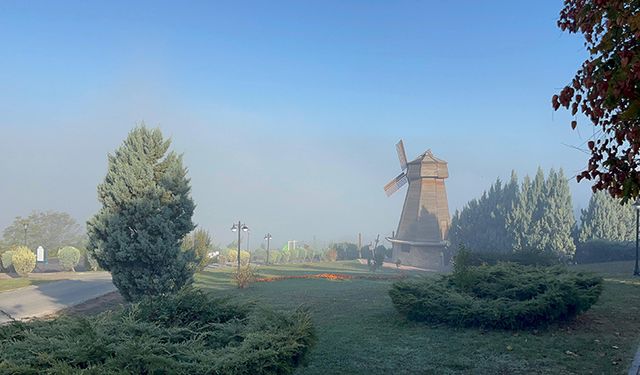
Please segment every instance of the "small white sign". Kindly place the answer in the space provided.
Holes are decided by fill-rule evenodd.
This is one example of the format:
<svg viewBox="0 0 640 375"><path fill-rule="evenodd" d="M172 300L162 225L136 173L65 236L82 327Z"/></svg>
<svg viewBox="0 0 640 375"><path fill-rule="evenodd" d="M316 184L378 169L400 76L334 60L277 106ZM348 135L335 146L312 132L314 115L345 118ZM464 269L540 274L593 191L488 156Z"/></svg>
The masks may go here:
<svg viewBox="0 0 640 375"><path fill-rule="evenodd" d="M44 248L41 246L39 246L36 251L37 261L40 262L44 262Z"/></svg>

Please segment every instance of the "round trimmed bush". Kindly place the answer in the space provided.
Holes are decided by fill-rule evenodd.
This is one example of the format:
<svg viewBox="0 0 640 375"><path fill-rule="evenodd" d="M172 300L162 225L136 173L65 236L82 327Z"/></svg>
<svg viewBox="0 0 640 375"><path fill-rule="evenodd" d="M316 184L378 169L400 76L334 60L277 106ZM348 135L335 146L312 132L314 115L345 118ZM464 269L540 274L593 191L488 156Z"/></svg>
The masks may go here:
<svg viewBox="0 0 640 375"><path fill-rule="evenodd" d="M34 270L36 265L36 256L29 248L22 246L15 249L12 256L12 262L14 269L18 275L22 276L26 276Z"/></svg>
<svg viewBox="0 0 640 375"><path fill-rule="evenodd" d="M551 323L568 320L589 309L597 300L602 290L602 278L588 273L572 272L561 266L549 267L539 267L527 266L511 263L501 263L491 266L467 267L450 275L440 277L396 282L392 287L389 293L397 310L411 320L443 323L453 326L467 327L472 326L502 329L524 329L547 325Z"/></svg>
<svg viewBox="0 0 640 375"><path fill-rule="evenodd" d="M10 250L3 253L0 258L2 265L3 269L7 272L9 272L12 266L12 260L13 252L14 251Z"/></svg>
<svg viewBox="0 0 640 375"><path fill-rule="evenodd" d="M81 257L81 253L79 249L74 247L68 246L61 248L58 252L58 256L59 262L63 270L68 271L75 271L75 267L77 266L79 262Z"/></svg>

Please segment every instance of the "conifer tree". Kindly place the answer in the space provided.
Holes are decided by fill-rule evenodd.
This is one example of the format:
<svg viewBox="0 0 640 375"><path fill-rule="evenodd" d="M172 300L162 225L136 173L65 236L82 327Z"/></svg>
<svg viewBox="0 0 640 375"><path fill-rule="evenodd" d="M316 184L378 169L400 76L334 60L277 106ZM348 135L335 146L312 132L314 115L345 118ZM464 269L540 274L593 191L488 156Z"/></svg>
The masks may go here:
<svg viewBox="0 0 640 375"><path fill-rule="evenodd" d="M560 255L571 256L575 253L575 244L571 235L575 222L569 186L562 169L558 172L552 169L551 170L544 186L544 197L542 206L542 214L538 222L534 225L537 241L533 248L549 253Z"/></svg>
<svg viewBox="0 0 640 375"><path fill-rule="evenodd" d="M512 236L507 227L507 217L511 211L517 197L518 188L517 177L513 171L509 184L503 185L499 178L490 186L489 190L484 192L479 199L474 199L467 203L462 211L456 211L452 218L449 236L450 242L456 247L462 245L475 251L496 252L511 252L513 245Z"/></svg>
<svg viewBox="0 0 640 375"><path fill-rule="evenodd" d="M136 300L146 295L162 295L174 292L191 282L195 266L193 251L182 251L180 247L183 237L194 228L191 218L195 207L190 195L190 186L187 172L182 163L182 156L169 151L170 141L164 139L159 129L148 129L143 125L132 130L124 142L113 154L108 156L108 171L103 183L98 186L98 196L103 208L88 222L89 250L102 268L111 272L114 283L126 300Z"/></svg>
<svg viewBox="0 0 640 375"><path fill-rule="evenodd" d="M512 211L507 215L506 226L511 237L514 251L520 251L526 249L529 245L528 235L530 230L531 225L534 202L530 201L532 198L532 183L529 176L525 176L514 204Z"/></svg>
<svg viewBox="0 0 640 375"><path fill-rule="evenodd" d="M581 225L578 233L578 241L582 243L593 240L622 241L630 241L635 240L635 214L633 209L630 204L626 204L622 205L620 199L611 197L611 195L603 191L598 191L591 196L587 210L581 210Z"/></svg>

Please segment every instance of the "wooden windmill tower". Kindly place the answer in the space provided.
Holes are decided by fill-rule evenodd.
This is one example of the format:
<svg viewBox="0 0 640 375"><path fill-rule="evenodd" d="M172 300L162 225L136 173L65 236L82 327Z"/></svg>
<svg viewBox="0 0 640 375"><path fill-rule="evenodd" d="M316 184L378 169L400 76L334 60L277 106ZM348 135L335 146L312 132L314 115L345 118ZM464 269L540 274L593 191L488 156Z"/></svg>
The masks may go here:
<svg viewBox="0 0 640 375"><path fill-rule="evenodd" d="M450 222L447 198L444 181L448 176L447 162L437 158L428 150L411 162L407 162L403 143L401 139L396 145L397 152L403 172L383 187L388 197L408 182L408 188L399 224L394 236L386 238L393 244L393 262L400 260L402 264L434 269L443 267L443 252L446 246L446 238Z"/></svg>

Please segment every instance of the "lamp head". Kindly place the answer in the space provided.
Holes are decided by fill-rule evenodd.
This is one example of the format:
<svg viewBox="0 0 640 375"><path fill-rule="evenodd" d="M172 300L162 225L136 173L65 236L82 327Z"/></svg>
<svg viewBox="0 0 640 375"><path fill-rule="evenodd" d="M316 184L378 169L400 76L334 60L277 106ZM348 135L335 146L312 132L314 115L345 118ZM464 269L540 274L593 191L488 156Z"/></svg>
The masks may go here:
<svg viewBox="0 0 640 375"><path fill-rule="evenodd" d="M246 225L242 225L242 231L247 232L249 229Z"/></svg>
<svg viewBox="0 0 640 375"><path fill-rule="evenodd" d="M234 223L231 229L232 232L236 232L238 229L237 225L235 224Z"/></svg>

